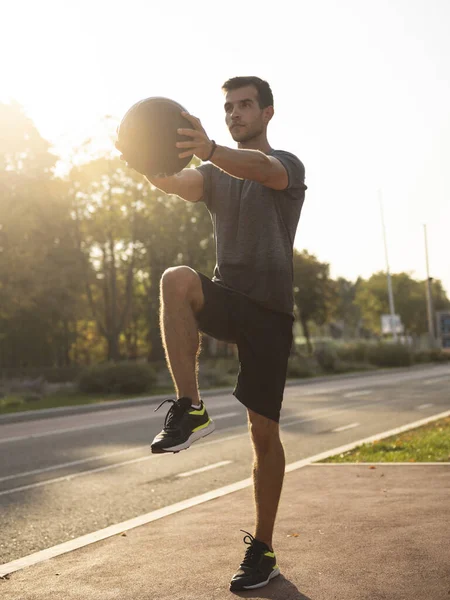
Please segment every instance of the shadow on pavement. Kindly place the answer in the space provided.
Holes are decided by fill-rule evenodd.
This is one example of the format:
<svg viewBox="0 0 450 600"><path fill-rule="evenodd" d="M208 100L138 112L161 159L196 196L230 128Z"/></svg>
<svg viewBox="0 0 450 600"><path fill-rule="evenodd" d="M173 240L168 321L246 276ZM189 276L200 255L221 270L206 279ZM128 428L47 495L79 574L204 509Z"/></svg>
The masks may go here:
<svg viewBox="0 0 450 600"><path fill-rule="evenodd" d="M311 598L301 593L296 586L282 575L280 575L266 587L258 589L240 592L230 592L240 598L254 598L272 600L312 600Z"/></svg>

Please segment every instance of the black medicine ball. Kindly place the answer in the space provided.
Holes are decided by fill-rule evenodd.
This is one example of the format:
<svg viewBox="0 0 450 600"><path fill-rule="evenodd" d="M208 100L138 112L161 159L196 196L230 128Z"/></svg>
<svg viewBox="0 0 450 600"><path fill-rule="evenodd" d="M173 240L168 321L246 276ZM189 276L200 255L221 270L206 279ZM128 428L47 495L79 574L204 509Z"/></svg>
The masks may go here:
<svg viewBox="0 0 450 600"><path fill-rule="evenodd" d="M170 99L162 97L152 97L142 100L133 105L124 116L117 130L118 136L117 143L128 163L147 176L169 176L179 172L191 162L192 156L180 159L177 154L187 150L175 147L176 141L188 141L193 138L176 133L178 128L193 128L192 124L180 113L186 110L178 103Z"/></svg>

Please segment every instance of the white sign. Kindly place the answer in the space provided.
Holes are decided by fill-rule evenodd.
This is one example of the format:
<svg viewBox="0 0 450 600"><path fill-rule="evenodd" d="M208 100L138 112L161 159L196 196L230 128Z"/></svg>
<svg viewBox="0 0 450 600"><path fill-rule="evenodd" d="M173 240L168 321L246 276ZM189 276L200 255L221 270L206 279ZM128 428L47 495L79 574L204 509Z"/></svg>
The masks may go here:
<svg viewBox="0 0 450 600"><path fill-rule="evenodd" d="M402 334L404 331L404 327L402 323L399 315L392 315L389 314L381 316L381 324L382 334L384 335L388 334L392 334L394 330L398 334Z"/></svg>

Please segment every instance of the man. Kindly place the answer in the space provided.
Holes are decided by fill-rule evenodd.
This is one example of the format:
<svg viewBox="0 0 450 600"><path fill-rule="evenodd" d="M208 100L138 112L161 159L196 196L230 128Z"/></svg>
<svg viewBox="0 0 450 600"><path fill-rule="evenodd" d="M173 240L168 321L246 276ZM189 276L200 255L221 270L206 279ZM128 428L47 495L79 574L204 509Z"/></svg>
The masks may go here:
<svg viewBox="0 0 450 600"><path fill-rule="evenodd" d="M199 394L197 379L197 362L200 344L199 332L237 344L240 368L234 395L247 407L250 434L254 449L253 475L256 513L255 535L247 534L243 540L249 546L239 569L231 580L230 589L234 591L262 587L279 573L272 545L272 537L285 469L285 457L279 434L279 418L292 339L293 311L293 270L292 259L294 239L305 195L304 168L299 159L288 152L272 149L267 140L267 127L274 113L272 92L268 83L256 77L235 77L224 83L226 123L238 148L232 149L218 145L208 137L199 120L184 112L193 129L179 129L179 133L192 139L177 143L180 157L196 156L206 163L195 169L185 169L175 176L162 178L149 177L150 182L167 193L177 195L190 202L204 202L211 214L216 242L217 262L212 280L187 266L171 267L164 272L161 282L161 330L168 365L173 378L177 396L167 414L163 429L153 440L152 453L178 452L215 430Z"/></svg>

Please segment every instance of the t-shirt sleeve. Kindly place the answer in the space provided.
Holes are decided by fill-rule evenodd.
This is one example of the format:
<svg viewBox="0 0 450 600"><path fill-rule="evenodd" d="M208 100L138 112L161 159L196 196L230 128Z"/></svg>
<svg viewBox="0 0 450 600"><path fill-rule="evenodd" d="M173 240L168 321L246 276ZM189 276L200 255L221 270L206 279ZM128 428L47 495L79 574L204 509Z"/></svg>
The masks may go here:
<svg viewBox="0 0 450 600"><path fill-rule="evenodd" d="M202 174L204 182L203 185L203 194L200 201L205 203L208 208L211 208L212 202L212 173L213 167L211 163L207 164L203 164L196 168Z"/></svg>
<svg viewBox="0 0 450 600"><path fill-rule="evenodd" d="M302 162L293 154L289 152L279 150L275 150L272 155L280 161L286 169L288 176L288 183L287 190L295 188L306 190L307 188L304 182L305 180L305 168Z"/></svg>

